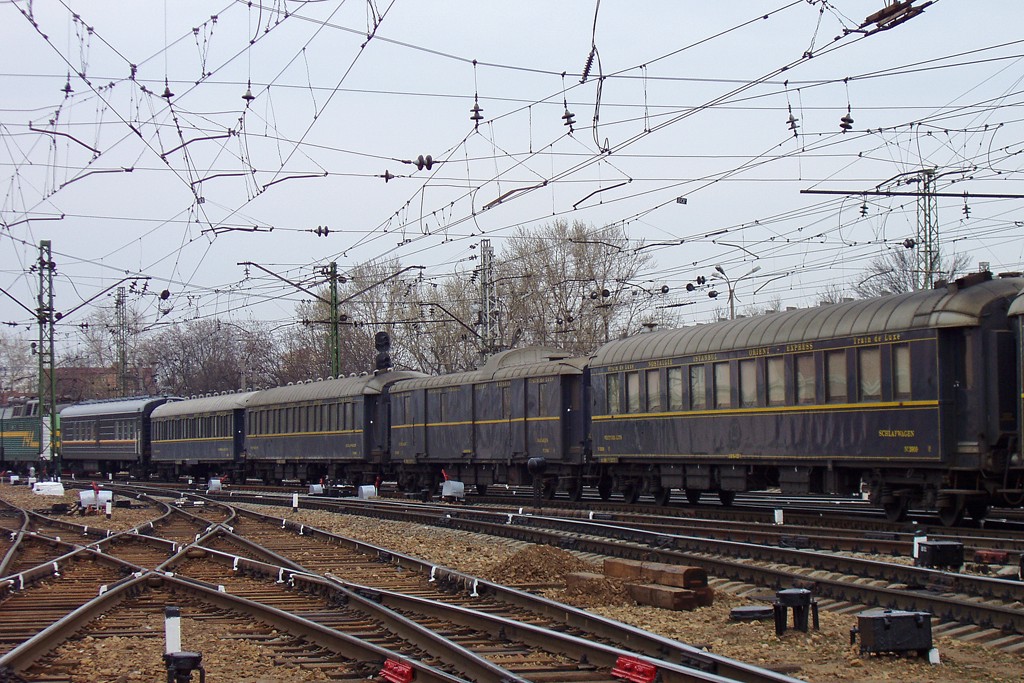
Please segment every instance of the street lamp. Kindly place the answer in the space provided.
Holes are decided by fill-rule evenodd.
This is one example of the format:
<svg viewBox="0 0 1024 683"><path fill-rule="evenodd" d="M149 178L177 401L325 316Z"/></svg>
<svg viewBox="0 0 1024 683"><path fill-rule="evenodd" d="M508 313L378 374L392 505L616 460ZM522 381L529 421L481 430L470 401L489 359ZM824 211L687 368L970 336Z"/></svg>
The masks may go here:
<svg viewBox="0 0 1024 683"><path fill-rule="evenodd" d="M717 279L725 282L728 290L728 298L730 313L730 320L735 320L735 290L737 285L743 280L757 272L760 271L760 266L755 266L745 274L735 279L730 279L721 265L715 265L715 273L711 274L712 279ZM714 292L709 292L709 296L714 294L713 299L718 294Z"/></svg>

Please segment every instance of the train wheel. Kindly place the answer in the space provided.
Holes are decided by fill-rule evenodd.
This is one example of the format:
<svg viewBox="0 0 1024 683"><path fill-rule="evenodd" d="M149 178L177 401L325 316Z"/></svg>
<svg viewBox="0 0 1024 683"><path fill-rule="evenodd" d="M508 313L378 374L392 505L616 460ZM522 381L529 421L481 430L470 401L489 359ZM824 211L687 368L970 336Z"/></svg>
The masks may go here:
<svg viewBox="0 0 1024 683"><path fill-rule="evenodd" d="M979 522L983 521L986 518L990 508L986 501L978 501L976 500L966 503L966 512L974 521Z"/></svg>
<svg viewBox="0 0 1024 683"><path fill-rule="evenodd" d="M672 489L669 487L658 487L654 493L655 503L660 506L666 506L670 503Z"/></svg>
<svg viewBox="0 0 1024 683"><path fill-rule="evenodd" d="M696 505L699 504L701 498L702 490L689 488L685 489L685 493L687 501L692 505Z"/></svg>
<svg viewBox="0 0 1024 683"><path fill-rule="evenodd" d="M895 497L889 502L882 503L882 507L888 520L894 522L901 522L907 520L908 506L908 502L906 498L900 497Z"/></svg>
<svg viewBox="0 0 1024 683"><path fill-rule="evenodd" d="M718 495L720 501L723 506L728 507L732 506L735 498L735 491L719 490Z"/></svg>
<svg viewBox="0 0 1024 683"><path fill-rule="evenodd" d="M569 483L567 491L569 499L574 502L577 502L581 500L583 496L583 485L582 481L578 479L574 479Z"/></svg>
<svg viewBox="0 0 1024 683"><path fill-rule="evenodd" d="M598 484L598 493L600 498L606 501L610 499L612 492L612 483L610 479L602 479Z"/></svg>
<svg viewBox="0 0 1024 683"><path fill-rule="evenodd" d="M949 500L945 500L938 508L938 515L942 524L947 527L953 527L958 525L963 521L966 511L963 498L960 496L949 496Z"/></svg>
<svg viewBox="0 0 1024 683"><path fill-rule="evenodd" d="M635 483L630 483L625 485L622 491L624 502L628 504L635 504L638 500L640 496L640 486Z"/></svg>

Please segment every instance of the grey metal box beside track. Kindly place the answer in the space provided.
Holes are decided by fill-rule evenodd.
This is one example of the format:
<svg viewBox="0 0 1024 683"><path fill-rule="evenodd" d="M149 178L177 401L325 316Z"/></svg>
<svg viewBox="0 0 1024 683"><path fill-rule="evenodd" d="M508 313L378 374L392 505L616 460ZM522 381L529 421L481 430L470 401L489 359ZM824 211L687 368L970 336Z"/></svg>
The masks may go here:
<svg viewBox="0 0 1024 683"><path fill-rule="evenodd" d="M922 655L932 649L931 615L926 612L915 612L881 609L873 609L857 614L858 625L851 635L851 643L857 633L860 637L860 653L880 653L916 651Z"/></svg>
<svg viewBox="0 0 1024 683"><path fill-rule="evenodd" d="M962 542L952 541L926 541L919 544L918 549L918 555L915 561L916 566L929 567L959 567L964 564L964 548Z"/></svg>

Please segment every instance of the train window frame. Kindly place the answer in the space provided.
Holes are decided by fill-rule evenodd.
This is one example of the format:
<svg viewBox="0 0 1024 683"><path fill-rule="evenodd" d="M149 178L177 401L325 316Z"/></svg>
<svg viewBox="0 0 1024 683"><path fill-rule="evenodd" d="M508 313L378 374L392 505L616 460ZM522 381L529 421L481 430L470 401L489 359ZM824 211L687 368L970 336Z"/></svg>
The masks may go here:
<svg viewBox="0 0 1024 683"><path fill-rule="evenodd" d="M717 362L712 364L713 393L714 409L727 409L732 407L732 373L730 361L723 362Z"/></svg>
<svg viewBox="0 0 1024 683"><path fill-rule="evenodd" d="M691 410L703 410L707 409L707 377L705 364L694 364L689 366L689 378L690 400Z"/></svg>
<svg viewBox="0 0 1024 683"><path fill-rule="evenodd" d="M785 356L769 356L765 360L766 394L766 402L768 406L784 406L786 403L786 367Z"/></svg>
<svg viewBox="0 0 1024 683"><path fill-rule="evenodd" d="M634 414L641 412L640 371L630 371L625 373L625 380L624 385L626 394L625 399L627 413Z"/></svg>
<svg viewBox="0 0 1024 683"><path fill-rule="evenodd" d="M500 413L499 417L502 419L511 419L511 385L507 383L500 386Z"/></svg>
<svg viewBox="0 0 1024 683"><path fill-rule="evenodd" d="M530 383L535 395L536 416L548 416L552 414L550 403L551 403L548 391L548 382L545 380L534 380Z"/></svg>
<svg viewBox="0 0 1024 683"><path fill-rule="evenodd" d="M847 357L846 349L832 349L824 352L824 367L825 375L826 403L846 403L849 399L849 389Z"/></svg>
<svg viewBox="0 0 1024 683"><path fill-rule="evenodd" d="M816 403L816 385L817 375L815 363L815 357L813 353L794 354L793 367L794 399L797 405L812 405Z"/></svg>
<svg viewBox="0 0 1024 683"><path fill-rule="evenodd" d="M757 381L758 377L757 366L757 360L753 358L738 360L738 367L739 404L741 408L753 408L758 406L758 390Z"/></svg>
<svg viewBox="0 0 1024 683"><path fill-rule="evenodd" d="M606 377L606 399L608 414L622 414L622 403L621 388L622 384L620 375L617 373L609 373Z"/></svg>
<svg viewBox="0 0 1024 683"><path fill-rule="evenodd" d="M664 408L661 396L661 372L658 367L653 369L648 369L645 373L645 388L646 408L647 412L661 412Z"/></svg>
<svg viewBox="0 0 1024 683"><path fill-rule="evenodd" d="M882 355L880 346L858 347L857 360L858 392L858 397L861 402L882 402ZM878 389L872 389L873 384Z"/></svg>
<svg viewBox="0 0 1024 683"><path fill-rule="evenodd" d="M909 344L893 344L892 349L892 384L894 399L907 400L912 398L912 356Z"/></svg>
<svg viewBox="0 0 1024 683"><path fill-rule="evenodd" d="M683 368L678 366L666 368L668 411L680 411L685 409L685 402L686 398L685 393L683 377Z"/></svg>

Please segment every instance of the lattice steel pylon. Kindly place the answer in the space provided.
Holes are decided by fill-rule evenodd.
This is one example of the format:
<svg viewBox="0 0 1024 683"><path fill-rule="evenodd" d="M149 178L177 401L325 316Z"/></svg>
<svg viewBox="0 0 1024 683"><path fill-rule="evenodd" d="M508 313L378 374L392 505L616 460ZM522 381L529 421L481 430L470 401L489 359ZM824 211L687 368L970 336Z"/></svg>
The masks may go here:
<svg viewBox="0 0 1024 683"><path fill-rule="evenodd" d="M935 195L935 169L923 169L921 173L921 192L917 199L917 249L915 275L915 289L919 290L931 288L936 275L940 268L940 259L938 213L937 199Z"/></svg>
<svg viewBox="0 0 1024 683"><path fill-rule="evenodd" d="M39 411L41 426L39 457L43 461L52 461L55 476L59 479L61 470L57 442L56 382L54 358L54 327L55 319L54 306L53 273L57 269L52 259L50 240L42 240L40 244L38 267L40 280L37 313L39 329L39 339L37 351L39 359Z"/></svg>
<svg viewBox="0 0 1024 683"><path fill-rule="evenodd" d="M480 315L482 347L480 351L481 362L485 362L488 356L494 353L497 349L497 313L498 309L497 292L493 269L493 248L489 239L482 239L480 243Z"/></svg>
<svg viewBox="0 0 1024 683"><path fill-rule="evenodd" d="M128 336L127 296L125 287L118 287L115 305L115 320L116 332L115 343L118 356L118 388L120 396L124 397L129 395L129 380L130 382L127 356Z"/></svg>

